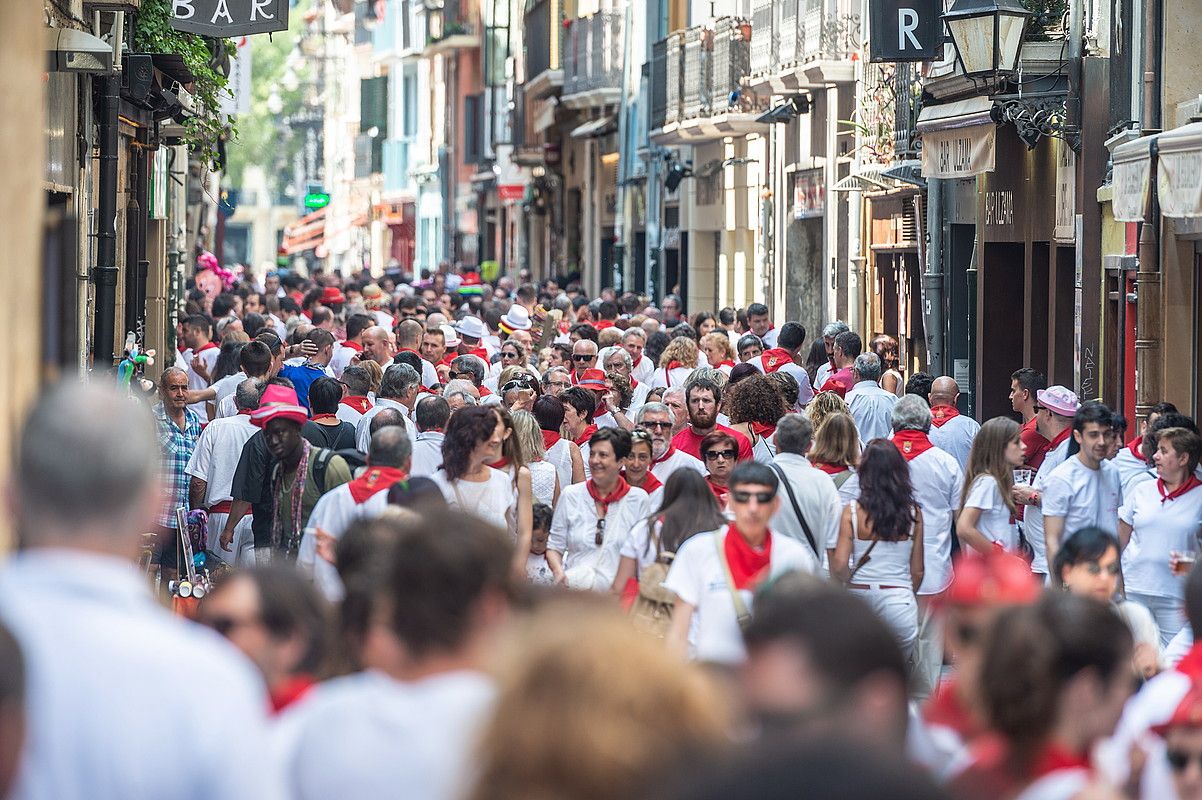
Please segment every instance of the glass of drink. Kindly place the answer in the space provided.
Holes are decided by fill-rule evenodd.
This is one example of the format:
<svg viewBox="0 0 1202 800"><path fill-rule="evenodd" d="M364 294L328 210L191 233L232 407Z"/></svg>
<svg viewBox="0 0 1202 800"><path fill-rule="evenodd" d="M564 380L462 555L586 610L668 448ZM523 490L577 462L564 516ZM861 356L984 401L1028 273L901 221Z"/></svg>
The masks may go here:
<svg viewBox="0 0 1202 800"><path fill-rule="evenodd" d="M1180 576L1187 575L1193 568L1197 558L1198 552L1193 550L1185 551L1172 550L1170 553L1170 567L1172 574Z"/></svg>

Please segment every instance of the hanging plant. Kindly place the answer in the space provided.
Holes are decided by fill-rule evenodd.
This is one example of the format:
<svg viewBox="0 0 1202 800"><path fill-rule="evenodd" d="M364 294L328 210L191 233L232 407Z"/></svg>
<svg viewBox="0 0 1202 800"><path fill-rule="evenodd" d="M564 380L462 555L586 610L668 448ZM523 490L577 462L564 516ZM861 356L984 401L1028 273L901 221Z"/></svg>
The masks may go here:
<svg viewBox="0 0 1202 800"><path fill-rule="evenodd" d="M180 56L196 78L190 90L197 103L196 116L185 121L185 142L212 167L218 157L218 143L223 138L232 139L237 135L231 120L226 118L220 110L222 100L231 96L227 77L217 66L214 52L218 43L198 35L176 30L171 27L171 0L143 0L138 12L134 32L134 46L137 51L154 54L172 54ZM231 39L223 42L227 54L237 52Z"/></svg>
<svg viewBox="0 0 1202 800"><path fill-rule="evenodd" d="M1046 41L1056 38L1061 38L1064 33L1064 20L1068 10L1068 0L1021 0L1023 6L1033 13L1028 23L1026 39L1030 41Z"/></svg>

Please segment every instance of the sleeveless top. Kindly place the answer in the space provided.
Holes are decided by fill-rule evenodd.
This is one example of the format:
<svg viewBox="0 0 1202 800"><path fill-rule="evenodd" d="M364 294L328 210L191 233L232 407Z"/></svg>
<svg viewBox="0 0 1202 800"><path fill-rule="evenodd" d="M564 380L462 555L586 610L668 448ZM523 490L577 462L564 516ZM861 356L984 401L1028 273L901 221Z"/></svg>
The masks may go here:
<svg viewBox="0 0 1202 800"><path fill-rule="evenodd" d="M446 478L446 473L441 468L433 478L438 482L449 505L471 514L499 527L505 527L511 535L516 535L516 516L517 492L509 473L489 467L489 480L482 482L459 480L451 481Z"/></svg>
<svg viewBox="0 0 1202 800"><path fill-rule="evenodd" d="M903 540L895 542L876 540L868 561L854 576L851 583L860 584L880 584L909 588L912 584L910 563L913 541L911 527L911 536ZM858 503L854 501L851 503L853 543L851 563L854 568L873 543L873 539L865 540L858 538Z"/></svg>
<svg viewBox="0 0 1202 800"><path fill-rule="evenodd" d="M527 467L531 473L533 498L535 503L541 503L554 508L554 494L558 471L555 465L546 460L529 463Z"/></svg>

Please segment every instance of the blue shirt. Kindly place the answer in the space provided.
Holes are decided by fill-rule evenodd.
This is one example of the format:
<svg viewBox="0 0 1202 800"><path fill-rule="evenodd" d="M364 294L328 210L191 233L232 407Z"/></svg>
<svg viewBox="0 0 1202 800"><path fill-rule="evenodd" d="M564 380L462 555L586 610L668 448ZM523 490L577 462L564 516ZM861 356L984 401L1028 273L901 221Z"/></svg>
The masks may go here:
<svg viewBox="0 0 1202 800"><path fill-rule="evenodd" d="M163 404L154 406L153 412L155 417L162 458L161 467L163 497L157 521L159 525L169 528L176 527L175 511L177 507L189 508L189 490L190 478L187 468L201 433L201 421L198 415L190 409L185 409L185 426L181 429L166 415Z"/></svg>
<svg viewBox="0 0 1202 800"><path fill-rule="evenodd" d="M324 368L308 363L296 366L284 365L279 374L292 382L298 397L299 402L308 410L310 407L308 395L311 386L318 378L327 377Z"/></svg>

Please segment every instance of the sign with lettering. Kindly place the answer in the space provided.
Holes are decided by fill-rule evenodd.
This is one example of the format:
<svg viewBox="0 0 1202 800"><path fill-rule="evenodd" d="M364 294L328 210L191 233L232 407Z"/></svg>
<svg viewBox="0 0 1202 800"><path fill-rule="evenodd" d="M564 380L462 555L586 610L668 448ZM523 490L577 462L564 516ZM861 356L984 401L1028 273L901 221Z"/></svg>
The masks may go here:
<svg viewBox="0 0 1202 800"><path fill-rule="evenodd" d="M1158 195L1163 215L1176 218L1202 217L1202 150L1186 150L1174 152L1166 152L1162 150L1159 157L1158 176Z"/></svg>
<svg viewBox="0 0 1202 800"><path fill-rule="evenodd" d="M989 123L945 130L930 131L922 134L922 175L929 178L964 178L995 170L995 145L996 125Z"/></svg>
<svg viewBox="0 0 1202 800"><path fill-rule="evenodd" d="M1056 241L1070 243L1075 241L1076 160L1074 152L1068 144L1062 140L1055 140L1057 147L1056 178L1056 211L1054 237Z"/></svg>
<svg viewBox="0 0 1202 800"><path fill-rule="evenodd" d="M935 60L941 52L942 6L941 0L870 0L869 8L870 22L869 52L871 62L895 62Z"/></svg>
<svg viewBox="0 0 1202 800"><path fill-rule="evenodd" d="M247 35L276 32L288 29L289 0L170 0L172 11L171 26L176 30L218 38L234 38Z"/></svg>

